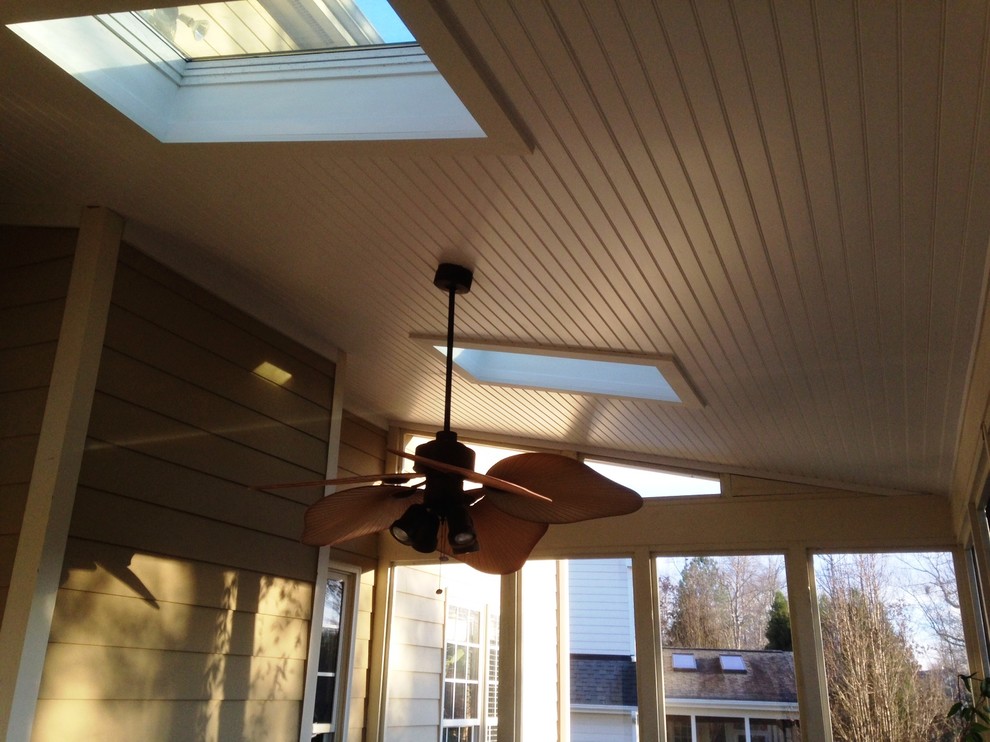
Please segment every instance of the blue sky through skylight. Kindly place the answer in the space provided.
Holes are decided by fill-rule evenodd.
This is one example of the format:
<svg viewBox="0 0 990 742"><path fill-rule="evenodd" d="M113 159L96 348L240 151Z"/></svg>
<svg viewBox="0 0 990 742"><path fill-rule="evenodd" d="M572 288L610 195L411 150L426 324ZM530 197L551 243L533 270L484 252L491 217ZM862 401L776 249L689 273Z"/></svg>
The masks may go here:
<svg viewBox="0 0 990 742"><path fill-rule="evenodd" d="M454 363L480 382L570 392L671 402L681 402L680 398L656 366L652 364L611 361L486 349L454 348ZM445 352L444 348L437 346L438 351Z"/></svg>
<svg viewBox="0 0 990 742"><path fill-rule="evenodd" d="M416 40L392 8L390 4L384 0L357 0L355 3L386 43L414 43Z"/></svg>

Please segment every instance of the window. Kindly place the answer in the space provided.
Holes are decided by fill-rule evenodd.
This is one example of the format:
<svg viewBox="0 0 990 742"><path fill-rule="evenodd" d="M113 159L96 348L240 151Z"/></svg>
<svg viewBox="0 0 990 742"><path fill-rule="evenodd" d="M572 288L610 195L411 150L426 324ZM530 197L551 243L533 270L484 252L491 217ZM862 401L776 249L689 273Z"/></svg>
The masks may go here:
<svg viewBox="0 0 990 742"><path fill-rule="evenodd" d="M391 640L386 685L386 738L437 740L441 742L497 742L498 644L500 577L479 573L462 564L435 563L396 566L394 570L393 593L389 619Z"/></svg>
<svg viewBox="0 0 990 742"><path fill-rule="evenodd" d="M346 718L348 669L352 666L353 642L353 627L355 623L357 574L356 568L336 564L327 567L317 583L314 603L322 609L314 611L311 644L315 648L311 654L313 660L307 676L307 699L312 705L312 735L317 742L334 742L339 731L338 720Z"/></svg>
<svg viewBox="0 0 990 742"><path fill-rule="evenodd" d="M947 552L905 553L820 554L813 558L831 722L835 742L850 742L863 739L936 739L946 732L944 714L954 700L957 674L969 672L952 555ZM864 704L872 710L864 714Z"/></svg>
<svg viewBox="0 0 990 742"><path fill-rule="evenodd" d="M660 469L652 467L585 458L584 463L603 475L616 482L632 489L645 498L689 496L694 495L718 495L721 491L719 478Z"/></svg>
<svg viewBox="0 0 990 742"><path fill-rule="evenodd" d="M389 43L416 43L414 39L387 2L327 0L254 0L231 0L225 1L137 11L134 15L146 23L165 41L177 49L186 60L305 51L323 51L328 49L383 45Z"/></svg>
<svg viewBox="0 0 990 742"><path fill-rule="evenodd" d="M487 139L496 135L502 144L523 149L526 145L466 56L449 60L463 67L458 83L485 114L485 128L481 127L418 44L358 45L332 51L292 51L339 45L331 38L343 24L330 22L314 0L265 0L262 4L280 21L269 24L269 34L260 46L243 39L257 35L242 27L221 44L224 25L237 26L230 18L220 22L202 4L148 11L143 15L119 13L18 23L8 27L50 60L162 142L306 141ZM361 44L376 40L373 33L357 33L367 25L357 22L350 41ZM351 22L360 14L351 3L343 3ZM198 48L212 38L216 47ZM299 13L301 7L314 6L311 12ZM225 8L249 3L224 3Z"/></svg>
<svg viewBox="0 0 990 742"><path fill-rule="evenodd" d="M574 350L535 346L511 346L497 343L463 342L454 348L453 364L470 381L477 383L539 389L589 395L654 401L699 406L703 404L673 357L586 350ZM444 339L436 336L413 334L411 338L430 344L439 354L446 355L446 346L438 344Z"/></svg>
<svg viewBox="0 0 990 742"><path fill-rule="evenodd" d="M697 742L746 742L745 721L739 718L705 717L698 716L696 720Z"/></svg>
<svg viewBox="0 0 990 742"><path fill-rule="evenodd" d="M663 654L671 659L664 662L664 709L668 738L707 742L792 742L800 739L797 682L790 638L790 625L783 557L779 555L748 555L667 557L656 558ZM754 736L754 723L762 724L760 736ZM788 738L776 733L785 728L792 731Z"/></svg>
<svg viewBox="0 0 990 742"><path fill-rule="evenodd" d="M673 652L671 655L671 659L672 669L677 670L697 670L697 665L696 660L693 654L689 654Z"/></svg>
<svg viewBox="0 0 990 742"><path fill-rule="evenodd" d="M480 742L478 735L481 726L482 690L482 665L484 658L482 651L482 611L448 604L445 628L444 695L443 700L442 742Z"/></svg>
<svg viewBox="0 0 990 742"><path fill-rule="evenodd" d="M672 715L666 716L666 737L669 742L694 742L692 731L692 717L688 716Z"/></svg>
<svg viewBox="0 0 990 742"><path fill-rule="evenodd" d="M719 659L721 668L723 672L746 672L746 666L742 657L738 655L720 655Z"/></svg>

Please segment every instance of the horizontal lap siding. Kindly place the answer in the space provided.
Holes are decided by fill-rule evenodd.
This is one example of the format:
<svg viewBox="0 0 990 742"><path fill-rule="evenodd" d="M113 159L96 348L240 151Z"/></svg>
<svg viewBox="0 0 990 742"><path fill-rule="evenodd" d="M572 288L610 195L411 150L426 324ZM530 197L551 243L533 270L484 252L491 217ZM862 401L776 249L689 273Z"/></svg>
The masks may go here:
<svg viewBox="0 0 990 742"><path fill-rule="evenodd" d="M0 623L3 616L38 437L40 432L62 317L76 239L76 230L54 229L27 229L0 225Z"/></svg>
<svg viewBox="0 0 990 742"><path fill-rule="evenodd" d="M251 485L324 477L334 366L126 247L118 266L104 348L40 696L34 739L78 738L213 739L288 739L298 736L317 551L298 542L305 509L320 493L303 490L260 491ZM252 372L265 360L293 374L282 387Z"/></svg>
<svg viewBox="0 0 990 742"><path fill-rule="evenodd" d="M386 707L387 739L392 740L421 740L437 738L441 710L444 650L445 595L437 595L438 577L436 568L403 566L395 570L395 589L391 619L388 679L388 701Z"/></svg>

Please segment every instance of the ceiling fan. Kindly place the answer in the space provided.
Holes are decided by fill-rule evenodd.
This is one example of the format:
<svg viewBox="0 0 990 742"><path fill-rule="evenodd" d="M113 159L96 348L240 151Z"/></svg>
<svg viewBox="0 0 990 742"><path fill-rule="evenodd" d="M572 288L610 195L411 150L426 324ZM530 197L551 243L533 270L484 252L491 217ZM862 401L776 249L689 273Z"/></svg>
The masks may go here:
<svg viewBox="0 0 990 742"><path fill-rule="evenodd" d="M616 483L573 458L551 453L523 453L500 460L485 474L474 472L475 452L460 441L450 427L452 385L455 296L469 291L474 277L468 268L445 262L437 268L433 284L448 293L448 309L444 427L433 439L417 447L414 454L389 449L390 453L414 461L413 473L382 474L258 487L261 489L304 486L366 484L336 492L307 508L302 542L327 547L388 529L398 541L423 553L442 552L486 573L506 574L519 570L550 524L569 523L630 513L642 507L642 498L634 491ZM480 488L464 489L465 481L480 484Z"/></svg>

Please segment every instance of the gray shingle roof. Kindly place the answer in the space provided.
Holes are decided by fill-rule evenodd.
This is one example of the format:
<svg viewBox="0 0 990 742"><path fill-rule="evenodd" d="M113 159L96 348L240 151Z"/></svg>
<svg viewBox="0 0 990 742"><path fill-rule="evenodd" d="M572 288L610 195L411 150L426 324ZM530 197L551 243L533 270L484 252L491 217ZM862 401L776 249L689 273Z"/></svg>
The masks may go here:
<svg viewBox="0 0 990 742"><path fill-rule="evenodd" d="M797 698L793 656L791 652L772 650L725 650L664 647L664 685L666 698L797 703ZM572 654L570 660L571 702L575 704L637 706L635 664L630 656ZM670 655L675 652L694 654L698 670L673 670ZM742 657L747 672L723 672L718 658L725 653Z"/></svg>
<svg viewBox="0 0 990 742"><path fill-rule="evenodd" d="M773 650L732 650L677 648L664 648L664 687L666 697L717 700L758 701L790 703L797 703L796 684L792 652ZM673 652L691 653L696 657L697 670L672 670L670 657ZM746 667L746 672L722 672L719 657L724 654L741 656Z"/></svg>

